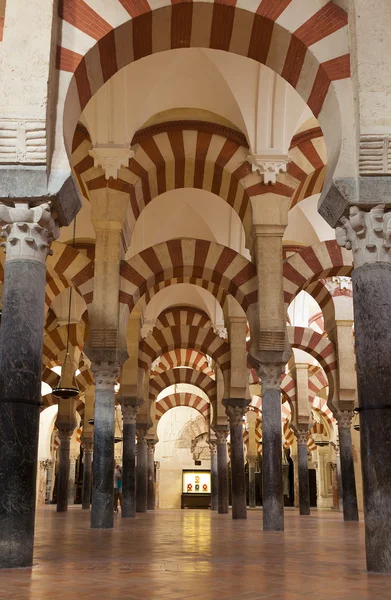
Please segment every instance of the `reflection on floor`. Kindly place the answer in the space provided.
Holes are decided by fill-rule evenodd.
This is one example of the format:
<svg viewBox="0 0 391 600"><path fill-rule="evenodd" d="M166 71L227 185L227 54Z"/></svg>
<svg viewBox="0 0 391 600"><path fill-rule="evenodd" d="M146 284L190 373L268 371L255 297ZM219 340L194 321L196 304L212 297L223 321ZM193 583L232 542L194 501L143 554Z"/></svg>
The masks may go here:
<svg viewBox="0 0 391 600"><path fill-rule="evenodd" d="M318 600L366 600L389 599L388 577L366 574L365 567L363 523L343 523L340 514L320 512L302 518L294 511L286 511L286 531L282 533L262 533L262 512L250 510L247 521L232 521L231 516L196 510L162 510L137 516L135 520L123 520L118 516L113 530L89 530L89 512L73 506L67 514L57 514L52 506L37 512L35 562L33 569L0 571L0 598L28 600L64 599L157 600L171 599L190 600L302 600L309 597Z"/></svg>

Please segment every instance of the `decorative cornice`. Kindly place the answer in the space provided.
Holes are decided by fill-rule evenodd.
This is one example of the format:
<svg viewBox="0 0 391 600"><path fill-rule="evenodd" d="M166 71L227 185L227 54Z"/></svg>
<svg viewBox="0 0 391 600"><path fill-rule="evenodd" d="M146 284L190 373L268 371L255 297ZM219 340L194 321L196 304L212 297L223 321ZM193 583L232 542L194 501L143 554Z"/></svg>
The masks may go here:
<svg viewBox="0 0 391 600"><path fill-rule="evenodd" d="M391 211L386 212L384 204L380 204L366 212L357 206L350 206L349 217L342 217L340 221L341 225L336 227L336 240L339 245L353 251L353 261L355 269L367 263L382 262L391 263Z"/></svg>
<svg viewBox="0 0 391 600"><path fill-rule="evenodd" d="M45 164L47 156L46 133L46 121L43 119L32 119L20 118L14 119L0 120L0 164Z"/></svg>
<svg viewBox="0 0 391 600"><path fill-rule="evenodd" d="M179 132L186 130L188 130L218 135L227 138L227 139L247 148L249 147L247 140L244 134L230 127L210 122L198 120L180 120L176 121L170 121L149 126L136 132L131 142L132 146L143 141L148 138L162 133Z"/></svg>
<svg viewBox="0 0 391 600"><path fill-rule="evenodd" d="M363 134L360 138L359 169L360 175L364 176L369 175L385 175L391 173L391 134Z"/></svg>

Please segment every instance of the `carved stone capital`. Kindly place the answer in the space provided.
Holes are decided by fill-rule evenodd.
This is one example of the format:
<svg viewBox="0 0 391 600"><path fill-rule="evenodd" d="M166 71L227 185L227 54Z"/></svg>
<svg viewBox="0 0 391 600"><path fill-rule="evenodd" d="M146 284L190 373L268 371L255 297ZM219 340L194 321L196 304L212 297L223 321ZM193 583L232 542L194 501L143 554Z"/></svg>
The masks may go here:
<svg viewBox="0 0 391 600"><path fill-rule="evenodd" d="M2 230L1 237L5 239L1 245L6 253L6 261L18 259L29 260L45 263L48 254L53 254L50 248L51 242L59 237L59 228L51 212L50 204L46 202L33 207L30 207L28 202L14 202L12 207L3 203L0 204L0 226Z"/></svg>
<svg viewBox="0 0 391 600"><path fill-rule="evenodd" d="M136 424L137 420L137 416L139 411L140 406L138 405L132 405L122 404L121 406L123 419L123 423L124 425L131 424Z"/></svg>
<svg viewBox="0 0 391 600"><path fill-rule="evenodd" d="M336 227L336 240L339 245L353 251L353 262L355 269L367 263L380 262L384 262L391 263L391 211L385 211L385 205L380 204L367 211L363 210L357 206L350 206L349 217L342 217L340 221L340 225Z"/></svg>
<svg viewBox="0 0 391 600"><path fill-rule="evenodd" d="M226 327L223 326L225 325L220 325L212 324L213 330L216 335L225 340L228 338L228 332Z"/></svg>
<svg viewBox="0 0 391 600"><path fill-rule="evenodd" d="M71 452L70 455L69 460L71 464L76 463L77 460L79 456L79 453L73 452Z"/></svg>
<svg viewBox="0 0 391 600"><path fill-rule="evenodd" d="M83 450L84 454L93 452L93 442L92 440L90 441L82 441Z"/></svg>
<svg viewBox="0 0 391 600"><path fill-rule="evenodd" d="M227 437L229 432L228 433L228 428L220 428L222 429L217 429L213 430L215 431L217 445L224 444L226 444Z"/></svg>
<svg viewBox="0 0 391 600"><path fill-rule="evenodd" d="M216 455L217 453L217 439L213 440L210 440L209 442L209 446L211 455Z"/></svg>
<svg viewBox="0 0 391 600"><path fill-rule="evenodd" d="M237 426L243 424L243 419L247 411L247 407L243 406L233 405L226 405L226 413L228 417L231 426Z"/></svg>
<svg viewBox="0 0 391 600"><path fill-rule="evenodd" d="M307 445L307 443L309 435L309 431L310 430L306 429L298 430L296 430L295 433L298 445Z"/></svg>
<svg viewBox="0 0 391 600"><path fill-rule="evenodd" d="M261 383L262 389L280 389L281 377L284 371L284 365L279 363L261 363L259 366L259 374L261 379Z"/></svg>
<svg viewBox="0 0 391 600"><path fill-rule="evenodd" d="M137 426L136 431L138 443L148 442L147 441L146 437L149 429L149 425L144 423L137 423Z"/></svg>
<svg viewBox="0 0 391 600"><path fill-rule="evenodd" d="M121 167L127 167L130 159L134 158L134 151L127 147L111 144L113 145L98 146L89 151L89 155L94 159L94 166L104 169L106 181L110 179L110 178L117 179Z"/></svg>
<svg viewBox="0 0 391 600"><path fill-rule="evenodd" d="M278 173L287 173L287 165L291 160L289 156L284 154L256 154L247 156L247 161L251 164L253 172L258 172L263 178L265 184L276 184Z"/></svg>
<svg viewBox="0 0 391 600"><path fill-rule="evenodd" d="M334 415L336 419L338 424L338 428L343 429L350 429L351 425L352 419L354 415L353 411L341 410L343 411L336 411L335 415Z"/></svg>
<svg viewBox="0 0 391 600"><path fill-rule="evenodd" d="M114 386L119 376L120 370L120 362L100 362L91 364L91 369L93 373L96 389L109 389L114 391Z"/></svg>
<svg viewBox="0 0 391 600"><path fill-rule="evenodd" d="M45 459L47 460L43 460L39 461L39 465L41 470L48 470L52 465L53 461L49 460L51 459Z"/></svg>
<svg viewBox="0 0 391 600"><path fill-rule="evenodd" d="M154 455L155 451L155 446L157 442L157 440L149 439L147 439L147 444L148 452L150 455Z"/></svg>

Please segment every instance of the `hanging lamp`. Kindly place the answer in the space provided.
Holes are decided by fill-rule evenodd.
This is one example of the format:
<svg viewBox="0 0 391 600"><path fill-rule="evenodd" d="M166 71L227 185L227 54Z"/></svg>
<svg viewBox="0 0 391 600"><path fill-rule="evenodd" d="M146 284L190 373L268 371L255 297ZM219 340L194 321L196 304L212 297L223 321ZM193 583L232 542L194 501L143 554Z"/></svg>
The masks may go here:
<svg viewBox="0 0 391 600"><path fill-rule="evenodd" d="M357 409L354 409L355 417L354 415L352 422L354 431L360 431L360 427L359 412L358 413Z"/></svg>
<svg viewBox="0 0 391 600"><path fill-rule="evenodd" d="M70 327L72 296L73 289L71 285L69 288L69 304L67 328L67 332L66 351L64 360L61 371L60 379L57 387L53 388L52 392L55 397L62 399L72 399L78 396L80 392L77 385L75 374L71 358L68 351L69 347ZM76 216L74 222L72 247L75 248L76 226Z"/></svg>

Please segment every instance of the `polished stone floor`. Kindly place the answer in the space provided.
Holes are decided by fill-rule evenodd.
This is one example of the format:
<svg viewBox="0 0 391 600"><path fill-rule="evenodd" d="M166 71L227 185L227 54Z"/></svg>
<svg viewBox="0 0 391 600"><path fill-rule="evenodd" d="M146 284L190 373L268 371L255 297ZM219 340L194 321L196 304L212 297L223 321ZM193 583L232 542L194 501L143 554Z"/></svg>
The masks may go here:
<svg viewBox="0 0 391 600"><path fill-rule="evenodd" d="M80 507L72 507L67 514L57 514L52 506L37 512L35 559L33 569L0 571L0 598L27 600L69 599L152 600L259 600L302 600L309 597L318 600L374 600L391 598L391 578L383 575L367 575L365 567L363 523L343 523L339 513L318 512L308 517L301 517L294 511L286 511L286 529L284 533L262 533L261 511L249 511L247 522L232 521L231 516L196 510L162 510L137 516L135 520L122 521L120 515L116 516L114 530L89 530L89 511L81 511Z"/></svg>

